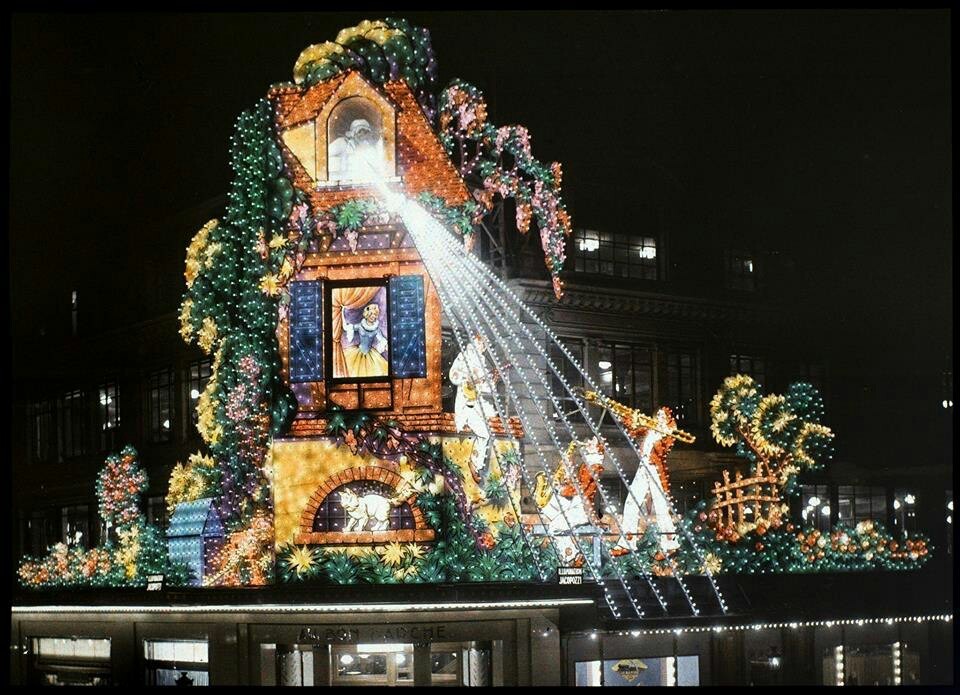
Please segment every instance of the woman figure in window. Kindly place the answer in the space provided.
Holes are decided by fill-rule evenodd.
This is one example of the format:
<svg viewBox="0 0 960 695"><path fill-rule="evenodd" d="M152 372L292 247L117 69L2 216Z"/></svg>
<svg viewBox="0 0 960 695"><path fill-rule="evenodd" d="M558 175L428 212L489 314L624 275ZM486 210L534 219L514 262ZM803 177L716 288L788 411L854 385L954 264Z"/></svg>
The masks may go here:
<svg viewBox="0 0 960 695"><path fill-rule="evenodd" d="M356 337L358 343L349 345L343 351L348 377L374 377L387 376L389 372L388 362L383 355L388 350L388 342L380 326L380 305L373 303L364 308L361 321L355 324L348 322L345 311L343 315L343 326L346 342L351 344Z"/></svg>

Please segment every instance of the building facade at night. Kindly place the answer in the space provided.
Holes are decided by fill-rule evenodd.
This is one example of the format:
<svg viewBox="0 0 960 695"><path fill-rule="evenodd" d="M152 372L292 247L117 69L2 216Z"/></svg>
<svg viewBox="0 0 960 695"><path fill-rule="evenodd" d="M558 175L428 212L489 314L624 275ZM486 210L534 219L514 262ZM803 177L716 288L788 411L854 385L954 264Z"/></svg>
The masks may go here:
<svg viewBox="0 0 960 695"><path fill-rule="evenodd" d="M909 468L892 459L880 431L894 425L874 416L888 406L855 377L856 358L816 334L819 315L780 288L798 280L789 255L753 240L686 233L669 198L623 229L573 229L559 198L560 167L533 160L525 128L490 129L479 90L458 82L438 100L428 96L430 38L401 20L359 25L300 54L293 76L239 119L232 152L236 176L222 221L202 208L173 222L196 233L182 275L178 259L160 259L144 273L144 315L134 323L87 331L82 297L74 291L64 333L19 344L14 397L11 573L19 582L12 614L12 684L173 685L943 685L953 680L951 421L935 408ZM758 414L738 451L723 433L723 390L754 408L784 408L769 432ZM825 467L813 461L833 437L838 456ZM793 449L776 443L781 431L798 432ZM585 404L604 404L596 419Z"/></svg>

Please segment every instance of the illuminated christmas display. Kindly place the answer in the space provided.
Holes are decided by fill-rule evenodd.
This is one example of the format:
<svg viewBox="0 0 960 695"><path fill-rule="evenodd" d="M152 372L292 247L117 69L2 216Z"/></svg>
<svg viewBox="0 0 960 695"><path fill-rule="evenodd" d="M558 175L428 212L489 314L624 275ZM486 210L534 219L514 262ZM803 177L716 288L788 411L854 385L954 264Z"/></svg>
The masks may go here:
<svg viewBox="0 0 960 695"><path fill-rule="evenodd" d="M561 272L572 222L560 196L561 166L535 160L525 127L491 125L481 91L458 79L437 94L436 63L428 31L388 18L342 30L334 41L310 46L296 60L293 83L278 84L239 118L229 147L234 175L224 216L201 227L186 250L180 336L213 357L211 377L197 400L197 427L207 448L174 467L167 490L168 529L146 524L136 504L147 483L130 448L109 459L96 489L111 541L88 552L59 543L46 559L24 559L19 574L24 586L142 586L148 574L165 573L168 585L257 586L286 582L355 583L555 582L560 569L578 569L599 585L614 617L644 617L638 586L667 606L653 577L672 577L694 615L700 614L684 576L704 575L723 613L727 606L712 574L915 568L926 561L930 551L923 537L894 536L873 520L822 532L790 521L789 503L801 474L824 465L834 434L824 423L823 400L810 384L793 384L784 395L764 395L749 375L730 376L710 405L715 442L736 452L751 468L715 484L713 501L682 518L671 495L668 455L675 444L695 442L666 406L648 414L606 396L538 314L474 255L476 227L498 200L513 199L519 234L538 233L555 298L563 297ZM444 374L441 351L442 321L451 329L457 354ZM603 472L619 478L627 498L615 501L600 483ZM444 410L440 391L445 383L456 391L453 413ZM614 589L628 597L622 606L612 597ZM567 379L575 371L586 389ZM614 426L600 429L608 413Z"/></svg>

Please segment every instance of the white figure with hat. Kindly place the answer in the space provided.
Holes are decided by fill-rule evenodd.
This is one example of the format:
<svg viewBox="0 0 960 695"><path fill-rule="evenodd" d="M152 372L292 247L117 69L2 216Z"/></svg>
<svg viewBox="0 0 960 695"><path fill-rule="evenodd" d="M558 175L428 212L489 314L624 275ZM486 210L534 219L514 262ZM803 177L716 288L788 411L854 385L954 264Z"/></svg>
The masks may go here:
<svg viewBox="0 0 960 695"><path fill-rule="evenodd" d="M366 119L359 118L353 120L344 135L330 142L328 153L329 159L329 180L367 180L382 175L384 167L384 158L383 141Z"/></svg>

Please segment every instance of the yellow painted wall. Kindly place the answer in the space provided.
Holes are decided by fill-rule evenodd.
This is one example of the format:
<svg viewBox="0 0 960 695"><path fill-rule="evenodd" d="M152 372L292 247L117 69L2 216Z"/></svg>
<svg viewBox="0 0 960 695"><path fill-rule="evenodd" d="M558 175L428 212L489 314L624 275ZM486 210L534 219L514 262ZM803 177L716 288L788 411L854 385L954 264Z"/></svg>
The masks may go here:
<svg viewBox="0 0 960 695"><path fill-rule="evenodd" d="M366 453L354 456L346 445L340 445L332 438L275 440L272 447L271 470L275 520L275 541L277 547L292 542L298 530L301 516L311 496L325 481L338 473L351 468L372 465L391 468L403 478L412 481L415 473L412 467L402 458L399 465L382 461ZM492 524L502 520L507 513L515 513L511 504L502 510L484 502L481 487L474 482L467 463L472 451L473 440L471 436L447 436L430 438L435 443L442 440L443 452L462 472L464 491L478 514ZM492 448L485 475L500 474L497 457ZM510 441L496 440L494 444L501 456L514 445ZM520 491L519 484L510 492L519 511ZM434 491L442 480L438 478L434 484ZM438 528L438 538L444 534Z"/></svg>

